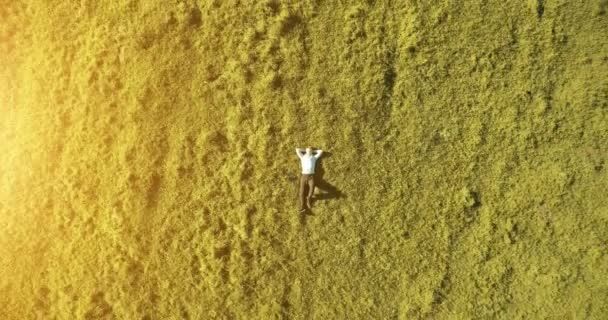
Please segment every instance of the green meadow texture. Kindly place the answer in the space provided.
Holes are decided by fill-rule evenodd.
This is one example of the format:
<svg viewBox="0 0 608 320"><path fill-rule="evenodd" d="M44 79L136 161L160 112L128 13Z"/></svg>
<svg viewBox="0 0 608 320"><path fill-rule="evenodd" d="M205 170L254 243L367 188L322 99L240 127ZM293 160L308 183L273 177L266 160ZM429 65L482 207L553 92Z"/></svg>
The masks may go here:
<svg viewBox="0 0 608 320"><path fill-rule="evenodd" d="M521 1L306 0L26 1L0 0L0 319L590 319L608 319L608 1L525 0ZM318 187L312 211L298 214L299 161L294 148L309 145L326 151L317 168Z"/></svg>

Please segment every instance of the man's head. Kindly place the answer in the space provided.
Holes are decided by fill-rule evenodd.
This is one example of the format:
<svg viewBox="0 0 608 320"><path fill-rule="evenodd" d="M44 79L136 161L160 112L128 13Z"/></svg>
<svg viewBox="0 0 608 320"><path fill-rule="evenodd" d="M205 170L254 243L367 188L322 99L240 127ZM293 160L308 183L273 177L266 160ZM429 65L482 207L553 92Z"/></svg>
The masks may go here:
<svg viewBox="0 0 608 320"><path fill-rule="evenodd" d="M306 152L307 154L311 154L312 153L312 149L314 149L310 146L307 146L306 148Z"/></svg>

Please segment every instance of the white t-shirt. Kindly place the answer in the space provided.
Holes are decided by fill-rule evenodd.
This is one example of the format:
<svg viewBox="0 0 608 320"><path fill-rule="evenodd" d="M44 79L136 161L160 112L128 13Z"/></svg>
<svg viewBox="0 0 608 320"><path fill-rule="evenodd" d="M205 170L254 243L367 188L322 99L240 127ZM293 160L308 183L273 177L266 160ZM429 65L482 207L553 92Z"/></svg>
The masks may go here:
<svg viewBox="0 0 608 320"><path fill-rule="evenodd" d="M321 150L317 150L315 155L313 151L311 155L305 154L301 154L299 149L296 149L296 153L297 153L301 161L302 169L302 174L314 174L315 170L316 160L321 156L322 152Z"/></svg>

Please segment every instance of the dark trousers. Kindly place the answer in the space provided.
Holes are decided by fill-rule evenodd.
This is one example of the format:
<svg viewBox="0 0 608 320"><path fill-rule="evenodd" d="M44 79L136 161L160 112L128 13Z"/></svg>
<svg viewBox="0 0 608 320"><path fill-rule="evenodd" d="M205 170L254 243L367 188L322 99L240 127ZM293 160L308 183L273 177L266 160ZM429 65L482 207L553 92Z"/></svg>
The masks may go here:
<svg viewBox="0 0 608 320"><path fill-rule="evenodd" d="M300 200L301 208L306 208L308 202L312 197L314 193L315 183L314 178L314 174L302 174L300 181ZM306 191L306 187L308 187L308 192Z"/></svg>

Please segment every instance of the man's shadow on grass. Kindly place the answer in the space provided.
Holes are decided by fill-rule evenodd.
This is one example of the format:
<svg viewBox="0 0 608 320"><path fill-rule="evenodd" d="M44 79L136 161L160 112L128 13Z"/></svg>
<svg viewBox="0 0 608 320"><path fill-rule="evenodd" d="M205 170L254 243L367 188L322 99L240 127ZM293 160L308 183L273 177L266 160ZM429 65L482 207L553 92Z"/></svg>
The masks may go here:
<svg viewBox="0 0 608 320"><path fill-rule="evenodd" d="M313 200L325 200L337 198L345 198L346 195L336 187L327 182L324 178L325 172L323 164L325 158L329 158L332 154L329 152L323 152L323 155L319 159L316 166L315 175L315 189L318 189L324 192L319 194L313 195Z"/></svg>
<svg viewBox="0 0 608 320"><path fill-rule="evenodd" d="M313 195L311 203L312 209L307 210L302 214L301 218L303 223L305 223L304 216L307 215L314 215L313 211L315 207L315 203L318 201L328 200L333 199L346 198L346 195L340 190L336 187L331 184L324 178L325 174L324 165L324 159L331 157L333 153L326 151L324 151L322 156L317 160L314 179L315 179L315 189L321 190L321 193L317 193Z"/></svg>

